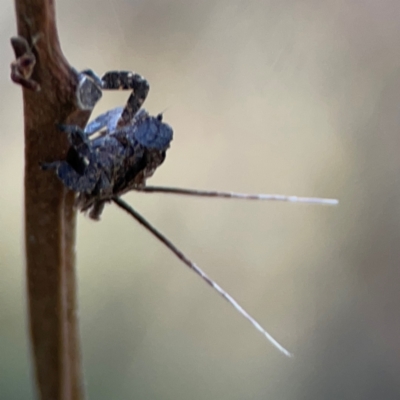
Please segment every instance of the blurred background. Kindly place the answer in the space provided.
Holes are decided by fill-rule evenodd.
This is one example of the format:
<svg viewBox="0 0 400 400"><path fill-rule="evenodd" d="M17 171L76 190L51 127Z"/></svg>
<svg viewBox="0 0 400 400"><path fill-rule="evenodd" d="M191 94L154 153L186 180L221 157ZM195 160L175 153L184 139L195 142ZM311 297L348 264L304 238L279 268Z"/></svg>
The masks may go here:
<svg viewBox="0 0 400 400"><path fill-rule="evenodd" d="M284 357L243 318L147 232L120 210L108 205L99 224L80 214L77 243L80 319L86 387L90 399L283 399L400 399L400 49L400 2L387 0L377 1L141 0L61 0L57 2L59 36L67 59L78 69L90 67L101 74L112 69L131 69L145 75L152 87L145 106L153 115L166 109L165 120L174 127L174 139L165 162L148 184L339 198L339 207L202 199L152 194L129 194L124 197L230 293L296 356L293 360ZM23 231L23 130L21 90L9 81L9 65L13 58L8 38L16 33L12 0L1 0L0 87L1 144L0 149L0 399L35 399L27 333ZM106 93L93 115L125 103L129 93Z"/></svg>

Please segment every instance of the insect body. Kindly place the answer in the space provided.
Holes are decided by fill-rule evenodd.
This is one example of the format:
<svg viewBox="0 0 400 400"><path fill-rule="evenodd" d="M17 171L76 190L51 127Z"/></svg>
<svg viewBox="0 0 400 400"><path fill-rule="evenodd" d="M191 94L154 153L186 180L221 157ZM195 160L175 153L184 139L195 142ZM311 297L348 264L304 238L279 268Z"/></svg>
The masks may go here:
<svg viewBox="0 0 400 400"><path fill-rule="evenodd" d="M172 139L173 132L170 126L162 122L162 115L152 116L140 108L148 92L148 83L139 75L124 71L108 72L101 80L91 71L84 71L93 81L103 89L134 89L125 107L118 107L103 114L87 125L84 130L76 126L64 125L59 126L60 130L66 133L71 146L65 160L43 164L43 169L55 169L58 176L67 187L78 193L77 200L77 205L80 210L89 212L89 216L93 219L99 219L105 203L113 198L135 188L139 188L144 186L148 177L152 176L157 167L164 161L166 152Z"/></svg>

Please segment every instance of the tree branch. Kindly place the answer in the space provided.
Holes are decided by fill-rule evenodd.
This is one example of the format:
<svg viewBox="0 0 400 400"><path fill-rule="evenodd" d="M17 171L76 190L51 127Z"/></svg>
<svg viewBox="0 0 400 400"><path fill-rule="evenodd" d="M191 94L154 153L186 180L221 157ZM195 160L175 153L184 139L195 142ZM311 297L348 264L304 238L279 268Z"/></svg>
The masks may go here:
<svg viewBox="0 0 400 400"><path fill-rule="evenodd" d="M76 302L76 284L74 246L76 217L74 207L74 193L66 190L55 175L41 171L38 164L64 158L68 147L66 138L56 130L56 123L67 123L84 127L90 115L90 109L82 110L82 104L77 99L77 90L80 84L79 76L64 58L59 43L55 19L54 0L15 0L16 17L19 37L12 40L17 59L12 65L12 79L23 86L24 119L25 125L25 231L27 283L30 330L36 380L41 400L81 400L83 395ZM24 54L23 37L31 47Z"/></svg>

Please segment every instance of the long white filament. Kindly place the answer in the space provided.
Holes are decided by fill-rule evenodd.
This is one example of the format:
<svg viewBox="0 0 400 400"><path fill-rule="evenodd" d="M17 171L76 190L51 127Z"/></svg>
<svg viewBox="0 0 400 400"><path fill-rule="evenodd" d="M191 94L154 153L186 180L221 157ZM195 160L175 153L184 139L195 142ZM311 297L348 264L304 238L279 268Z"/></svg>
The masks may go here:
<svg viewBox="0 0 400 400"><path fill-rule="evenodd" d="M150 192L159 193L176 194L203 197L232 198L233 199L258 200L291 202L328 205L337 205L339 202L335 199L291 196L275 194L251 194L232 192L210 191L170 187L146 186L141 188L134 188L133 190L141 192Z"/></svg>
<svg viewBox="0 0 400 400"><path fill-rule="evenodd" d="M182 253L175 245L138 213L128 204L118 197L113 198L114 203L127 212L154 235L186 265L202 278L202 279L214 289L226 300L259 331L280 351L285 355L292 358L292 354L286 349L263 328L248 312L244 310L242 306L231 296L215 282L193 262Z"/></svg>

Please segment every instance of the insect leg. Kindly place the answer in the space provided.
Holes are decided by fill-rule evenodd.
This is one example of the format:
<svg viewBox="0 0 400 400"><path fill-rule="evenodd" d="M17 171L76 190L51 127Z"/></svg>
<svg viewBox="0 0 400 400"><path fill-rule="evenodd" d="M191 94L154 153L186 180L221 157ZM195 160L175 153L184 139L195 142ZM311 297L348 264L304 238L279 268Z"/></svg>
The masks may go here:
<svg viewBox="0 0 400 400"><path fill-rule="evenodd" d="M84 131L80 127L73 125L67 125L59 124L58 129L62 132L67 133L69 142L74 149L83 157L88 156L90 151L89 146L89 142L85 135Z"/></svg>
<svg viewBox="0 0 400 400"><path fill-rule="evenodd" d="M96 200L92 206L91 207L89 213L89 217L92 219L97 221L100 220L100 217L103 211L106 201L100 200Z"/></svg>
<svg viewBox="0 0 400 400"><path fill-rule="evenodd" d="M149 89L149 85L146 79L141 76L130 71L109 71L101 78L104 91L105 90L133 90L118 121L117 126L120 127L130 124L134 117L141 107L147 96Z"/></svg>
<svg viewBox="0 0 400 400"><path fill-rule="evenodd" d="M80 176L84 176L87 172L87 168L90 163L90 161L93 157L93 154L91 154L91 149L90 142L85 135L83 131L80 127L71 125L65 125L59 124L58 127L61 132L67 133L69 141L71 145L66 157L66 163ZM62 180L64 179L59 175Z"/></svg>

